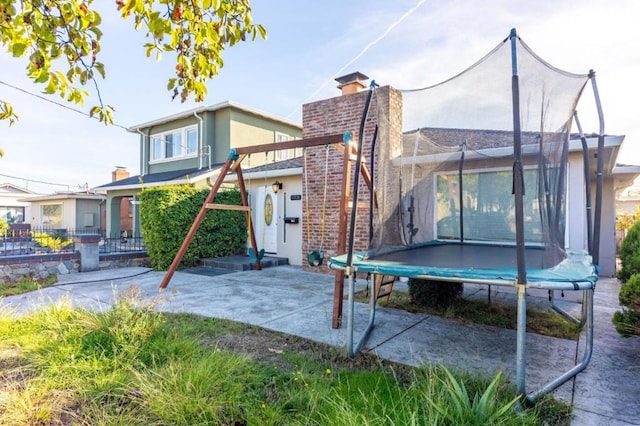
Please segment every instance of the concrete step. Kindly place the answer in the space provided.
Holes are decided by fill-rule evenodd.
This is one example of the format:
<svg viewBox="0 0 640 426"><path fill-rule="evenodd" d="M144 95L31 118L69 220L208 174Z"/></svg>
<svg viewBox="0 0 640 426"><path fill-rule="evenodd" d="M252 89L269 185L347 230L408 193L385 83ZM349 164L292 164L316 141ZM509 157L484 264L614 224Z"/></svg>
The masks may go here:
<svg viewBox="0 0 640 426"><path fill-rule="evenodd" d="M218 268L226 269L236 271L243 271L255 269L255 263L250 259L248 255L238 255L234 256L231 256L216 258L201 259L201 265L205 267ZM266 268L285 265L289 265L288 258L269 256L264 256L261 262L262 268Z"/></svg>

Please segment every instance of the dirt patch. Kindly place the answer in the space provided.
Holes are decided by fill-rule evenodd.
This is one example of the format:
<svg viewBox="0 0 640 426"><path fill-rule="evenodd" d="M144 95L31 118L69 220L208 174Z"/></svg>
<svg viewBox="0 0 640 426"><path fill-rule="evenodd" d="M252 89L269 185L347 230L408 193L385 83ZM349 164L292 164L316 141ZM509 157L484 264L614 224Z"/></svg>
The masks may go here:
<svg viewBox="0 0 640 426"><path fill-rule="evenodd" d="M287 353L295 353L307 359L311 359L332 369L346 369L355 370L372 369L393 367L395 371L409 371L409 367L381 359L374 355L365 353L361 353L352 358L347 356L344 348L336 348L329 345L298 337L256 327L252 327L248 330L236 333L206 338L202 343L208 346L230 351L236 353L245 355L264 365L270 365L282 370L296 368L283 355Z"/></svg>

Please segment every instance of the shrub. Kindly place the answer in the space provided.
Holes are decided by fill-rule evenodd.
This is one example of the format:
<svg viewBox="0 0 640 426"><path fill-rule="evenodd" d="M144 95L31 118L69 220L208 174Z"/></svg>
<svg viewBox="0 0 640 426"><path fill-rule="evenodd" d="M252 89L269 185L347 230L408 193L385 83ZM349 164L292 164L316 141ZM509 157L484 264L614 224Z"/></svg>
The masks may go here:
<svg viewBox="0 0 640 426"><path fill-rule="evenodd" d="M5 236L9 229L9 226L5 218L0 218L0 236Z"/></svg>
<svg viewBox="0 0 640 426"><path fill-rule="evenodd" d="M624 337L636 336L640 335L640 274L634 274L629 278L627 282L622 285L619 295L619 299L620 303L623 307L622 311L616 312L613 318L613 322L618 333Z"/></svg>
<svg viewBox="0 0 640 426"><path fill-rule="evenodd" d="M627 281L633 274L640 273L640 222L638 222L632 226L623 241L620 249L618 255L620 259L622 267L618 273L618 278L623 282Z"/></svg>
<svg viewBox="0 0 640 426"><path fill-rule="evenodd" d="M140 212L142 232L153 268L157 270L166 270L173 260L204 202L209 190L205 189L201 190L185 185L176 185L145 189L140 194ZM209 210L206 215L182 260L181 266L196 265L201 258L216 257L243 253L246 249L247 231L244 213L240 211L218 210ZM221 204L239 205L241 201L240 193L237 189L218 192L214 202Z"/></svg>
<svg viewBox="0 0 640 426"><path fill-rule="evenodd" d="M64 233L55 232L51 234L47 233L33 233L33 239L36 244L40 247L44 248L48 248L52 253L58 253L62 250L73 244L73 239L67 238Z"/></svg>
<svg viewBox="0 0 640 426"><path fill-rule="evenodd" d="M410 297L413 303L420 306L439 307L446 307L452 304L454 300L462 294L463 290L463 284L461 283L438 281L414 278L410 278L408 284Z"/></svg>

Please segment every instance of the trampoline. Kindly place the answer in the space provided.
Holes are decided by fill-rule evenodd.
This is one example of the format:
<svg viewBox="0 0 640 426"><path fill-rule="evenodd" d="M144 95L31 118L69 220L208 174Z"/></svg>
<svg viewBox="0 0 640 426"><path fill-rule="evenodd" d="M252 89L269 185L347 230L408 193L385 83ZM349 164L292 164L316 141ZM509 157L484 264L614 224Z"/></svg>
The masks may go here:
<svg viewBox="0 0 640 426"><path fill-rule="evenodd" d="M354 254L352 265L357 271L384 275L408 277L436 277L442 279L458 279L467 282L512 286L517 277L517 265L514 246L433 241L409 247L397 247L371 257L367 257L367 252L359 252ZM529 285L545 288L575 290L577 286L583 288L591 288L598 278L595 267L586 251L568 251L565 259L551 268L543 268L544 247L526 247L525 254L528 263L527 276ZM346 268L347 254L331 258L333 267Z"/></svg>
<svg viewBox="0 0 640 426"><path fill-rule="evenodd" d="M517 327L516 386L519 394L531 401L555 389L582 371L590 361L593 341L593 294L597 280L602 199L604 123L594 72L574 74L555 68L536 55L512 29L509 36L484 57L451 79L425 88L402 91L403 125L399 135L394 128L381 128L379 141L377 126L371 145L370 165L377 203L369 206L369 238L367 250L354 247L358 203L358 181L364 148L361 124L358 142L348 240L346 252L329 258L329 266L344 272L348 280L347 349L350 356L357 354L367 340L375 321L376 291L371 291L369 324L357 342L353 338L355 273L373 274L374 279L389 276L515 287L517 291ZM549 290L550 305L562 315L584 326L586 342L582 359L571 369L536 391L526 392L526 289L532 287ZM592 169L587 144L577 117L576 106L588 82L592 85L599 122L597 165ZM566 205L569 162L583 165L582 182L584 205L569 212ZM555 290L582 292L582 316L577 320L552 303ZM566 242L571 218L584 217L584 243L582 247L568 247ZM574 121L580 134L582 150L569 149L569 141ZM342 299L342 289L335 289L334 301ZM378 124L386 112L378 107ZM592 175L595 181L595 191L591 190ZM367 120L367 105L361 121ZM596 202L592 207L592 191Z"/></svg>

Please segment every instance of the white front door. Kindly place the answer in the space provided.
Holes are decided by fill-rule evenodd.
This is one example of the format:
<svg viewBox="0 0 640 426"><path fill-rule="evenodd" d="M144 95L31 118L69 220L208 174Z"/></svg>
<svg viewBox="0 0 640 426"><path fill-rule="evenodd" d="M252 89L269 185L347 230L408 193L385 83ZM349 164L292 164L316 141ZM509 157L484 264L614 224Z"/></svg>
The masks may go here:
<svg viewBox="0 0 640 426"><path fill-rule="evenodd" d="M277 253L277 226L278 222L277 205L277 195L273 191L271 186L265 187L258 187L256 192L257 196L256 211L256 238L258 250L263 249L268 253Z"/></svg>

